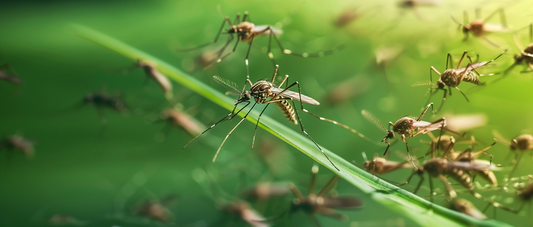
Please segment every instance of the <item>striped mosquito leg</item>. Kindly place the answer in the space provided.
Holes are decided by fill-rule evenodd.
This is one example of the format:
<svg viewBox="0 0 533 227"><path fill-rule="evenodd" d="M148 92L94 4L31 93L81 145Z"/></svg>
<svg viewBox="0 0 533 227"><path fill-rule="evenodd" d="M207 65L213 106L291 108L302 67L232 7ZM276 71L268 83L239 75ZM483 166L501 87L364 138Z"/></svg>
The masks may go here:
<svg viewBox="0 0 533 227"><path fill-rule="evenodd" d="M245 59L245 63L247 74L247 79L251 78L250 77L249 68L249 59L248 61L249 57L250 51L252 47L252 44L254 39L254 35L252 33L252 37L249 43L249 47L247 51L247 53ZM236 49L232 50L235 51L235 50Z"/></svg>
<svg viewBox="0 0 533 227"><path fill-rule="evenodd" d="M226 141L235 129L246 119L249 114L253 109L257 103L254 103L250 109L246 114L235 126L226 136L221 144L217 150L217 151L213 158L212 162L215 162L218 155L222 147Z"/></svg>
<svg viewBox="0 0 533 227"><path fill-rule="evenodd" d="M332 123L333 124L341 127L348 130L362 138L372 143L377 144L376 142L370 139L361 133L354 129L344 124L338 122L334 120L328 119L317 115L309 111L303 107L303 103L301 101L300 103L301 109L302 111L311 115L319 119L320 120ZM297 83L298 91L299 95L301 95L301 90L300 86L298 82L294 82Z"/></svg>
<svg viewBox="0 0 533 227"><path fill-rule="evenodd" d="M324 51L320 52L312 53L297 53L283 47L281 43L277 37L273 32L271 28L271 34L274 38L277 44L284 54L293 55L305 58L310 57L323 57L329 55L331 55L345 48L344 45L341 45L331 50ZM271 54L268 55L271 56Z"/></svg>

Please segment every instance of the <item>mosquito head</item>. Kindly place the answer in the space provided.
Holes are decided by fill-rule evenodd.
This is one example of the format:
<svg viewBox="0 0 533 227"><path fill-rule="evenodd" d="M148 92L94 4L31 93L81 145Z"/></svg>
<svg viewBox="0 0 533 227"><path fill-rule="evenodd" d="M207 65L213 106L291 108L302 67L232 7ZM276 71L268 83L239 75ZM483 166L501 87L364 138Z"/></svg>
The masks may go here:
<svg viewBox="0 0 533 227"><path fill-rule="evenodd" d="M471 25L469 24L467 25L463 25L462 27L462 31L465 35L466 34L471 30Z"/></svg>
<svg viewBox="0 0 533 227"><path fill-rule="evenodd" d="M416 4L415 0L406 0L402 1L398 3L399 7L408 8L413 8Z"/></svg>
<svg viewBox="0 0 533 227"><path fill-rule="evenodd" d="M523 62L524 58L525 57L521 54L516 54L518 55L514 55L515 64L521 64Z"/></svg>
<svg viewBox="0 0 533 227"><path fill-rule="evenodd" d="M239 99L236 100L235 103L238 104L245 102L249 102L250 98L251 100L251 95L249 91L245 91L240 95Z"/></svg>
<svg viewBox="0 0 533 227"><path fill-rule="evenodd" d="M439 79L436 83L437 87L440 89L445 89L446 84L441 80Z"/></svg>
<svg viewBox="0 0 533 227"><path fill-rule="evenodd" d="M238 33L238 29L236 25L232 25L234 26L230 26L230 27L227 31L228 34L231 34Z"/></svg>

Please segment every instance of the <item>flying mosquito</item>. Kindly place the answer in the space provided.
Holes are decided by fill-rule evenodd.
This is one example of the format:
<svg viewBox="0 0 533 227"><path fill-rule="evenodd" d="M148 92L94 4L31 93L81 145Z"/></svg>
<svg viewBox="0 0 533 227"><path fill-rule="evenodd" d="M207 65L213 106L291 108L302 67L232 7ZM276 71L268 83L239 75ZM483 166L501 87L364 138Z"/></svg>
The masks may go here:
<svg viewBox="0 0 533 227"><path fill-rule="evenodd" d="M519 209L517 210L521 210L526 202L530 202L533 197L533 184L529 184L529 185L524 188L523 188L519 191L518 196L522 201L522 203Z"/></svg>
<svg viewBox="0 0 533 227"><path fill-rule="evenodd" d="M315 194L316 177L318 172L318 166L313 166L312 169L311 181L307 197L304 197L302 193L293 185L290 185L290 188L296 197L292 203L288 214L301 210L306 212L317 226L321 226L314 214L320 214L342 220L347 220L346 216L334 210L335 209L339 209L360 208L364 205L361 199L351 196L343 196L335 197L327 196L328 192L334 187L340 176L335 175L318 194Z"/></svg>
<svg viewBox="0 0 533 227"><path fill-rule="evenodd" d="M185 112L180 110L176 108L169 108L161 112L158 121L166 122L165 126L162 130L164 133L165 138L170 131L173 126L180 128L189 135L193 136L201 133L205 126L193 117Z"/></svg>
<svg viewBox="0 0 533 227"><path fill-rule="evenodd" d="M509 147L510 147L511 152L513 152L515 156L513 160L515 164L513 168L509 174L508 176L509 180L516 169L522 157L525 152L533 150L533 135L528 134L524 134L520 135L509 142L497 131L495 129L493 132L496 141L501 143Z"/></svg>
<svg viewBox="0 0 533 227"><path fill-rule="evenodd" d="M514 58L515 62L508 68L504 71L504 77L517 65L521 64L525 64L530 70L529 72L533 72L533 23L530 23L529 28L529 41L530 43L525 49L522 44L518 39L516 35L516 34L513 36L516 47L521 51L520 54L514 56ZM523 71L526 72L528 71Z"/></svg>
<svg viewBox="0 0 533 227"><path fill-rule="evenodd" d="M135 65L127 69L125 69L125 73L135 68L142 68L147 78L150 79L154 80L160 87L163 91L167 99L171 99L173 95L172 90L173 92L173 88L171 83L169 79L164 75L157 70L156 65L155 63L148 61L143 61L139 59L138 58L135 64Z"/></svg>
<svg viewBox="0 0 533 227"><path fill-rule="evenodd" d="M249 65L248 60L252 44L255 38L266 35L269 35L268 55L275 66L274 57L271 50L273 37L283 54L293 55L305 58L310 57L321 57L332 54L338 51L342 46L332 50L314 53L297 53L283 47L277 36L282 34L282 31L269 25L256 25L250 22L248 12L244 12L242 22L239 13L236 16L235 20L232 24L229 17L225 17L221 26L213 41L192 48L182 49L177 49L178 52L183 52L195 50L213 44L217 42L221 34L225 34L229 35L228 39L223 47L218 51L216 59L209 67L216 63L220 62L225 58L235 51L239 42L249 43L249 45L245 59L245 63L247 72L247 77L249 80ZM234 39L234 35L236 35L237 39L231 52L223 55L225 50ZM224 31L223 30L226 24L228 25L228 29Z"/></svg>
<svg viewBox="0 0 533 227"><path fill-rule="evenodd" d="M411 156L410 149L408 144L406 140L408 138L414 137L420 134L425 134L432 131L437 130L445 130L458 133L446 128L446 121L444 117L433 122L422 121L422 119L426 113L433 104L434 103L429 103L418 118L410 117L403 117L396 121L395 123L389 122L389 126L387 130L379 122L376 117L366 110L362 110L363 116L387 133L387 135L380 141L383 143L387 143L387 147L383 155L385 156L388 151L391 144L387 140L396 138L394 132L398 133L403 141L406 145L406 148L409 159L415 168L417 168Z"/></svg>
<svg viewBox="0 0 533 227"><path fill-rule="evenodd" d="M457 162L464 162L473 163L481 165L492 165L492 161L493 155L486 152L497 143L495 142L484 148L476 152L472 152L473 148L471 147L461 152L456 152L454 148L456 142L453 136L441 135L440 138L434 138L431 134L427 134L432 138L431 148L430 151L431 155L431 159L436 157L435 153L437 144L439 144L441 150L445 150L441 158L447 158L452 161ZM496 177L492 170L493 168L488 169L483 169L470 171L471 175L479 175L486 180L490 182L494 186L499 185ZM476 159L483 154L490 156L490 161L480 160ZM477 144L473 136L470 142L471 146Z"/></svg>
<svg viewBox="0 0 533 227"><path fill-rule="evenodd" d="M0 151L5 150L10 157L14 152L15 151L19 151L23 153L27 158L31 158L33 157L35 152L34 149L34 142L31 140L18 135L13 135L1 140L0 141Z"/></svg>
<svg viewBox="0 0 533 227"><path fill-rule="evenodd" d="M21 83L20 77L19 77L9 63L6 63L0 66L0 80L3 80L8 81L14 84L18 84L17 85ZM8 70L9 71L14 74L12 75L8 74Z"/></svg>
<svg viewBox="0 0 533 227"><path fill-rule="evenodd" d="M432 71L438 74L440 78L436 83L435 91L433 91L433 88L430 88L430 98L440 90L444 90L443 100L436 112L439 112L443 105L446 100L447 92L446 85L450 96L452 95L451 88L454 88L460 92L465 98L469 103L469 100L466 96L458 87L462 81L472 83L478 85L483 85L484 83L479 81L479 79L482 75L475 70L491 63L497 59L504 54L507 50L505 51L493 59L487 62L488 61L473 63L471 57L467 54L467 50L463 53L456 68L452 66L453 63L451 55L448 53L447 57L446 66L446 70L441 74L435 67L431 66L430 71L430 80L432 84ZM469 62L465 68L460 68L465 56L469 59Z"/></svg>
<svg viewBox="0 0 533 227"><path fill-rule="evenodd" d="M421 20L422 18L421 14L418 12L417 8L424 7L434 7L440 4L440 0L402 0L398 2L398 7L405 9L412 10L416 17Z"/></svg>
<svg viewBox="0 0 533 227"><path fill-rule="evenodd" d="M496 47L500 47L485 37L483 36L490 33L499 33L507 31L507 26L504 12L502 8L498 9L484 19L481 19L480 16L481 13L479 7L476 11L476 19L471 22L469 20L467 11L464 11L464 20L463 24L460 23L452 17L452 19L455 23L459 25L464 35L463 41L465 41L469 38L469 34L472 33L473 36L477 37L481 37L487 41L487 42ZM500 16L500 24L492 23L487 23L487 21L497 14L501 15Z"/></svg>
<svg viewBox="0 0 533 227"><path fill-rule="evenodd" d="M296 81L289 85L284 90L280 87L289 79L287 74L277 87L274 83L279 66L276 66L271 80L260 80L253 84L248 78L243 87L242 91L239 91L234 83L216 76L213 77L219 83L232 89L232 93L239 94L239 98L235 102L233 110L226 116L212 125L200 134L187 143L184 147L185 148L192 142L205 133L223 121L230 120L236 116L251 103L250 99L253 97L255 102L246 114L226 136L217 151L213 159L214 162L220 150L228 138L237 127L242 123L257 104L267 104L260 113L255 126L252 142L252 148L254 145L256 132L261 116L269 105L273 103L282 111L287 119L295 124L299 124L301 130L315 145L324 155L331 164L339 171L337 167L329 158L319 145L314 141L304 128L298 113L294 108L294 100L300 101L301 111L308 113L321 120L329 122L349 130L362 138L367 139L364 135L349 127L332 120L324 118L314 114L303 108L303 103L314 105L319 105L320 103L312 98L301 94L300 84ZM294 86L298 86L298 93L288 90ZM237 106L242 103L246 103L243 108L238 109ZM246 90L246 85L250 85L250 90ZM292 106L289 102L289 99L292 103Z"/></svg>
<svg viewBox="0 0 533 227"><path fill-rule="evenodd" d="M412 168L412 165L408 164L408 161L397 162L393 161L386 160L385 158L375 157L370 161L368 160L363 163L363 167L369 172L372 174L380 175L384 174L403 168ZM365 157L366 160L366 154L364 157Z"/></svg>

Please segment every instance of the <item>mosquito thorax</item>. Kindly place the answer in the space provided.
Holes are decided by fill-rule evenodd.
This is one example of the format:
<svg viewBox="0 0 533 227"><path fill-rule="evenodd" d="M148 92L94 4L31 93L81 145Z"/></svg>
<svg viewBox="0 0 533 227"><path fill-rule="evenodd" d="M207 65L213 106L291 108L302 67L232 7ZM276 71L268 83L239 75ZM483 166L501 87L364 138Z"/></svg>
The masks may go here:
<svg viewBox="0 0 533 227"><path fill-rule="evenodd" d="M251 96L253 96L256 102L261 103L262 103L268 99L271 95L270 88L273 87L272 83L265 80L260 80L253 84L251 88L250 87Z"/></svg>
<svg viewBox="0 0 533 227"><path fill-rule="evenodd" d="M463 28L463 32L465 28L466 29L472 32L474 36L479 36L483 34L484 30L484 21L480 19L477 19L473 21L468 25L467 25Z"/></svg>
<svg viewBox="0 0 533 227"><path fill-rule="evenodd" d="M446 166L448 162L446 159L438 158L433 158L426 162L423 166L423 170L427 172L428 172L429 175L433 177L438 177L438 175L442 173Z"/></svg>
<svg viewBox="0 0 533 227"><path fill-rule="evenodd" d="M516 150L517 149L522 151L529 150L531 145L533 141L533 136L528 134L523 134L525 135L521 135L511 141L511 146L510 146L512 150Z"/></svg>
<svg viewBox="0 0 533 227"><path fill-rule="evenodd" d="M245 22L242 22L236 26L233 26L234 31L237 31L233 33L237 33L238 39L244 42L249 42L254 38L253 33L254 24L249 22Z"/></svg>
<svg viewBox="0 0 533 227"><path fill-rule="evenodd" d="M414 129L413 126L415 119L410 117L402 117L394 123L394 125L393 130L399 134L403 134L407 136L408 137L413 134ZM391 132L392 134L394 133L392 132Z"/></svg>
<svg viewBox="0 0 533 227"><path fill-rule="evenodd" d="M448 86L455 87L457 87L460 83L461 81L458 80L458 75L455 69L447 69L442 73L440 79L438 80ZM437 85L440 86L442 85Z"/></svg>

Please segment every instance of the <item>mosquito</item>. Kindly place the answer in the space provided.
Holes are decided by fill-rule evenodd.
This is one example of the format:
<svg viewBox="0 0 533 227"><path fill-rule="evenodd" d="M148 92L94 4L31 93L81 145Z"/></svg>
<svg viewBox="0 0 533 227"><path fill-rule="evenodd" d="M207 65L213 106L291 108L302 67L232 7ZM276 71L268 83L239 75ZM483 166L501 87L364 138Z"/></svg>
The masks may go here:
<svg viewBox="0 0 533 227"><path fill-rule="evenodd" d="M334 22L334 25L339 28L343 27L351 23L357 19L361 16L360 13L356 7L351 7L353 8L348 8L343 11L336 19Z"/></svg>
<svg viewBox="0 0 533 227"><path fill-rule="evenodd" d="M481 13L479 7L476 11L476 19L471 22L469 20L467 11L464 11L464 20L463 24L460 23L452 17L452 20L461 27L464 37L463 41L465 41L469 38L469 34L472 33L473 36L477 37L481 37L487 41L487 42L496 47L500 47L485 37L482 36L491 33L498 33L506 31L507 25L505 15L503 9L501 8L498 9L484 19L481 19L480 16ZM500 24L490 23L486 22L492 18L495 14L500 14Z"/></svg>
<svg viewBox="0 0 533 227"><path fill-rule="evenodd" d="M409 146L406 139L409 138L414 137L420 134L425 134L432 131L437 130L445 130L452 131L446 128L446 120L444 117L433 122L422 121L422 119L429 109L429 108L433 106L433 103L429 103L418 118L410 117L403 117L396 121L395 123L389 122L389 126L387 130L379 122L376 117L366 110L362 110L363 116L387 133L387 135L380 141L383 143L387 143L387 147L383 155L385 156L387 153L391 144L387 140L396 138L394 132L398 133L403 141L406 145L406 148L409 159L415 168L417 168L412 158Z"/></svg>
<svg viewBox="0 0 533 227"><path fill-rule="evenodd" d="M99 117L102 122L105 122L106 120L103 110L105 108L114 110L118 112L122 112L126 110L127 108L124 102L117 98L114 98L100 92L96 92L98 93L92 93L85 95L80 106L80 107L84 105L89 104L93 105L96 109L98 113Z"/></svg>
<svg viewBox="0 0 533 227"><path fill-rule="evenodd" d="M283 47L277 36L282 34L281 30L269 25L256 25L251 22L247 11L245 11L241 22L240 13L237 14L234 23L230 21L229 17L225 17L219 30L213 41L192 48L182 49L177 49L178 52L183 52L195 50L213 44L217 42L221 34L225 34L229 35L228 39L223 47L218 51L216 60L211 65L220 62L236 50L238 43L241 42L249 43L249 45L245 59L245 62L247 74L247 78L249 79L249 65L248 60L252 44L255 38L268 35L269 36L268 55L275 66L274 57L271 50L272 44L272 39L274 39L283 54L293 55L305 58L310 57L321 57L335 53L343 48L341 46L332 50L314 53L297 53ZM225 50L234 39L234 35L236 35L237 39L231 53L223 55ZM228 29L223 32L223 30L226 24L228 25Z"/></svg>
<svg viewBox="0 0 533 227"><path fill-rule="evenodd" d="M205 127L204 125L194 118L186 113L182 111L175 108L170 108L165 110L160 113L160 121L167 122L163 130L165 132L165 136L168 134L172 126L175 126L180 128L188 134L188 135L193 136L201 133Z"/></svg>
<svg viewBox="0 0 533 227"><path fill-rule="evenodd" d="M82 226L88 224L88 223L89 222L80 220L70 215L63 213L60 213L52 215L46 221L48 225L58 226L65 225L78 226Z"/></svg>
<svg viewBox="0 0 533 227"><path fill-rule="evenodd" d="M307 197L303 196L296 186L290 184L290 189L296 197L292 203L289 213L292 213L301 210L306 212L317 226L321 226L314 214L320 214L342 220L347 220L346 216L334 210L335 209L361 208L364 204L363 201L358 198L351 196L346 196L332 197L327 195L330 190L334 187L340 176L335 175L318 194L315 194L315 188L316 178L318 171L318 166L314 165L312 169L311 181Z"/></svg>
<svg viewBox="0 0 533 227"><path fill-rule="evenodd" d="M14 151L19 151L23 153L27 158L31 158L33 157L35 153L34 148L34 142L24 137L17 135L13 135L1 140L0 141L0 151L4 150L8 153L9 157Z"/></svg>
<svg viewBox="0 0 533 227"><path fill-rule="evenodd" d="M529 28L529 39L530 43L525 49L522 44L518 39L516 35L517 34L513 35L514 41L517 48L521 51L520 54L514 56L514 60L515 62L508 68L503 72L504 76L506 76L510 70L511 70L517 65L522 64L526 64L528 68L532 71L533 71L533 23L530 23Z"/></svg>
<svg viewBox="0 0 533 227"><path fill-rule="evenodd" d="M421 20L423 18L417 10L417 8L422 7L432 7L436 6L440 4L440 0L402 0L398 2L398 7L406 9L412 10L416 17Z"/></svg>
<svg viewBox="0 0 533 227"><path fill-rule="evenodd" d="M169 223L172 219L173 216L171 212L168 208L174 204L176 199L176 195L170 195L159 199L155 199L149 200L144 202L135 209L134 213L137 215L142 215L161 222L165 223Z"/></svg>
<svg viewBox="0 0 533 227"><path fill-rule="evenodd" d="M173 95L172 91L173 91L172 83L170 81L167 77L158 71L156 67L156 63L148 61L142 61L141 59L137 59L135 65L124 71L129 71L134 68L142 68L147 78L150 79L154 80L160 87L163 91L167 99L171 99Z"/></svg>
<svg viewBox="0 0 533 227"><path fill-rule="evenodd" d="M452 66L453 63L451 54L448 53L447 57L446 66L446 70L441 74L435 67L431 66L430 69L430 80L432 84L432 71L438 74L440 78L436 83L435 91L433 91L433 88L430 88L430 98L440 90L444 91L443 100L436 112L439 112L443 105L446 100L447 95L446 86L449 94L451 97L452 93L451 88L454 88L460 92L465 98L469 103L469 99L467 97L458 87L462 81L472 83L478 85L484 85L484 82L480 82L479 78L483 76L475 70L491 63L497 59L504 54L507 50L505 51L493 59L487 62L488 61L473 63L471 57L467 54L467 50L463 53L456 68ZM465 68L460 68L465 56L469 59L469 62Z"/></svg>
<svg viewBox="0 0 533 227"><path fill-rule="evenodd" d="M406 161L398 162L386 160L385 158L375 157L374 156L373 160L369 161L368 160L363 163L363 167L369 172L372 174L380 175L384 174L403 168L412 168L412 166ZM366 160L366 156L365 154L365 158Z"/></svg>
<svg viewBox="0 0 533 227"><path fill-rule="evenodd" d="M0 80L4 80L10 82L14 84L21 84L21 82L20 78L14 70L9 63L6 63L0 66ZM8 74L8 70L9 71L14 74L12 75Z"/></svg>
<svg viewBox="0 0 533 227"><path fill-rule="evenodd" d="M533 150L533 135L527 134L522 134L508 142L507 141L498 131L494 130L493 133L494 136L496 141L501 143L509 147L510 147L511 153L512 151L515 155L513 161L515 164L508 177L510 179L515 170L516 170L519 163L524 153L528 151Z"/></svg>
<svg viewBox="0 0 533 227"><path fill-rule="evenodd" d="M283 89L280 87L289 79L287 74L277 87L274 83L279 67L277 64L271 80L260 80L253 84L248 78L240 92L234 83L216 76L213 77L219 83L228 87L233 90L232 93L239 94L239 98L235 102L233 110L226 116L212 125L200 134L187 143L184 147L185 148L192 142L209 130L223 121L232 119L240 113L245 108L250 104L253 96L255 102L250 109L231 131L227 134L222 143L219 147L213 159L214 162L220 150L225 142L235 129L247 118L248 114L252 111L256 104L267 104L260 113L255 126L252 142L252 147L254 146L256 133L259 122L262 115L268 106L273 103L282 111L287 119L295 124L299 124L301 130L314 144L324 155L331 164L339 171L338 167L332 162L324 151L312 138L307 132L302 124L301 120L298 113L294 108L294 100L300 101L301 111L305 112L321 120L329 122L349 130L362 138L367 139L364 135L349 127L336 121L324 118L314 114L303 108L303 103L314 105L319 105L319 102L312 98L301 94L301 89L297 80ZM297 85L298 93L288 90ZM242 103L246 103L242 108L238 109L237 106ZM247 85L250 85L250 90L245 90ZM289 102L289 99L292 103L292 106Z"/></svg>

